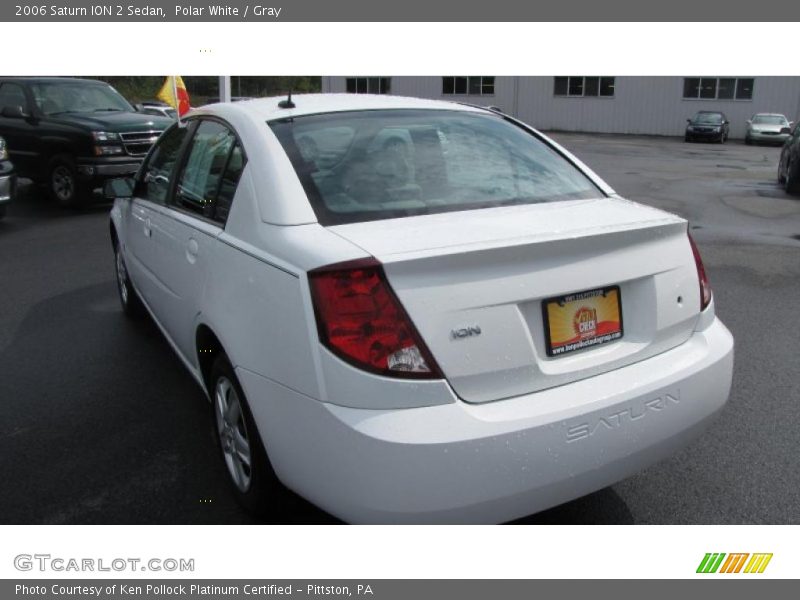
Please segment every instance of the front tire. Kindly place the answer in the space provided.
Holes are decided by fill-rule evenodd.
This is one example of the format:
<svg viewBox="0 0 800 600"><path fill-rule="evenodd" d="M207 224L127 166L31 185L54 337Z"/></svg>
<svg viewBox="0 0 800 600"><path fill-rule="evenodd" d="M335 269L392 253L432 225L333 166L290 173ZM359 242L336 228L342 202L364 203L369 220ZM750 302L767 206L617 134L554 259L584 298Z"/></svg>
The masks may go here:
<svg viewBox="0 0 800 600"><path fill-rule="evenodd" d="M50 197L59 205L66 208L73 208L79 206L85 199L85 192L78 179L77 171L74 160L69 155L57 155L49 162L47 173L47 186Z"/></svg>
<svg viewBox="0 0 800 600"><path fill-rule="evenodd" d="M748 136L746 136L745 140L745 144L748 145L752 145L753 143L752 139Z"/></svg>
<svg viewBox="0 0 800 600"><path fill-rule="evenodd" d="M782 170L782 161L779 161L777 177L778 183L780 185L784 185L786 181L786 177L783 175Z"/></svg>
<svg viewBox="0 0 800 600"><path fill-rule="evenodd" d="M252 514L259 516L275 511L284 497L285 490L273 471L242 388L227 357L222 352L215 360L210 377L211 397L213 408L215 435L234 495L242 507Z"/></svg>
<svg viewBox="0 0 800 600"><path fill-rule="evenodd" d="M785 190L788 194L795 195L800 195L800 163L797 161L791 161L787 166L785 181Z"/></svg>
<svg viewBox="0 0 800 600"><path fill-rule="evenodd" d="M128 318L137 319L141 317L145 312L143 304L134 289L129 277L124 259L117 243L115 243L114 248L116 277L117 281L117 288L123 312Z"/></svg>

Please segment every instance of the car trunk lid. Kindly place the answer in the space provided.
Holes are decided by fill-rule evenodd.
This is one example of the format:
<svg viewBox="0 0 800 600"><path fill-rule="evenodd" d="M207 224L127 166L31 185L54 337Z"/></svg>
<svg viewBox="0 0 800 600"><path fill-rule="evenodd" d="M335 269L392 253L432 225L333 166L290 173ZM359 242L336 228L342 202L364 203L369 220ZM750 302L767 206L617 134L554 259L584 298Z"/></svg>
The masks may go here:
<svg viewBox="0 0 800 600"><path fill-rule="evenodd" d="M579 380L647 358L688 340L700 311L697 273L683 219L616 197L446 213L335 226L328 228L381 261L391 284L456 394L467 402L479 403L517 396ZM622 338L555 356L549 356L543 304L549 298L595 290L607 290L614 285L621 297Z"/></svg>

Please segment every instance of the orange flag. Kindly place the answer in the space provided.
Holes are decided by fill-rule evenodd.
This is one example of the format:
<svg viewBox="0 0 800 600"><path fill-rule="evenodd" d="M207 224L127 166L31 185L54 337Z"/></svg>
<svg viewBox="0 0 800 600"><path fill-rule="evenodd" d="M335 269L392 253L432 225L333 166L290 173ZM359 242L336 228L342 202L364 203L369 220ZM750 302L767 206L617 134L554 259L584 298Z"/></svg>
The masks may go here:
<svg viewBox="0 0 800 600"><path fill-rule="evenodd" d="M190 110L190 104L188 92L182 79L180 76L168 76L156 96L160 100L175 108L179 116L185 115Z"/></svg>

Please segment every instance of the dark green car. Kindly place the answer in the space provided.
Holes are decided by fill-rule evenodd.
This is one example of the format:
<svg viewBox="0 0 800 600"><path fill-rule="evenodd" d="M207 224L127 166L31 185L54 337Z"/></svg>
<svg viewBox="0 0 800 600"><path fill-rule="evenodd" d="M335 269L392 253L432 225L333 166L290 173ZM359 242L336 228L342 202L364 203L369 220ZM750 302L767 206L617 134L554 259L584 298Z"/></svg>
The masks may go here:
<svg viewBox="0 0 800 600"><path fill-rule="evenodd" d="M46 186L53 199L63 206L74 206L89 199L94 188L102 186L105 179L135 174L149 149L163 130L172 123L171 119L137 112L131 104L107 83L95 80L67 78L23 78L1 77L0 82L0 134L8 144L12 161L19 176L26 177Z"/></svg>

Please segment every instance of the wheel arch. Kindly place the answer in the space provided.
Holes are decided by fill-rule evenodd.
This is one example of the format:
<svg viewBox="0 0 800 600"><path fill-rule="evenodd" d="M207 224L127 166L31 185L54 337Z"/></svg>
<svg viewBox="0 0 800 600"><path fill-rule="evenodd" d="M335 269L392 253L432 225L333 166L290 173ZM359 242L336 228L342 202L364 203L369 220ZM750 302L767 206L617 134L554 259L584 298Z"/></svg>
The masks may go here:
<svg viewBox="0 0 800 600"><path fill-rule="evenodd" d="M202 322L197 325L195 337L195 349L197 357L198 369L208 396L211 397L211 392L212 382L210 381L212 369L217 356L221 353L226 355L230 361L230 356L226 351L221 341L214 331L208 324Z"/></svg>

